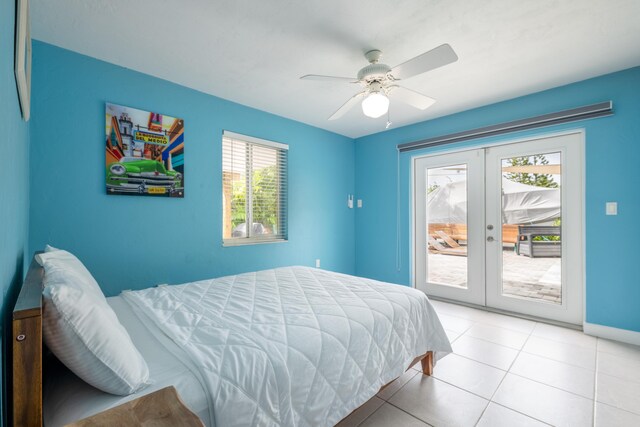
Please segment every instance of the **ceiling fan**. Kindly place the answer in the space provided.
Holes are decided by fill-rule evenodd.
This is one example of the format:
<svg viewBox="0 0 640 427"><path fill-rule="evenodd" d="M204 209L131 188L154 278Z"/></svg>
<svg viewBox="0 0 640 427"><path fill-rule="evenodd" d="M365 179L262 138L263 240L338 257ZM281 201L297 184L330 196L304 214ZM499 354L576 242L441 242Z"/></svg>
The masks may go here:
<svg viewBox="0 0 640 427"><path fill-rule="evenodd" d="M362 99L362 108L365 115L372 118L377 118L387 113L389 105L389 96L414 107L423 110L435 103L434 99L412 90L399 86L395 82L412 77L457 61L458 57L449 44L443 44L435 48L392 68L380 62L382 58L382 52L378 50L372 50L365 53L365 58L371 63L358 71L356 78L306 74L300 78L304 80L335 81L354 83L360 83L364 89L351 98L329 117L329 120L335 120L341 117Z"/></svg>

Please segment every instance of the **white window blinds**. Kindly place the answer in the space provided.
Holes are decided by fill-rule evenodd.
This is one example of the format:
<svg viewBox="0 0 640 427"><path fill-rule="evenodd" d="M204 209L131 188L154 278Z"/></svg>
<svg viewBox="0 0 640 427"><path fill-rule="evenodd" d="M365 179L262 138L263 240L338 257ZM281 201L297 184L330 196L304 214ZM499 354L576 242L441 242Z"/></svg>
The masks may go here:
<svg viewBox="0 0 640 427"><path fill-rule="evenodd" d="M247 244L287 240L287 159L288 149L287 145L224 131L222 140L223 162L222 168L223 194L223 245Z"/></svg>

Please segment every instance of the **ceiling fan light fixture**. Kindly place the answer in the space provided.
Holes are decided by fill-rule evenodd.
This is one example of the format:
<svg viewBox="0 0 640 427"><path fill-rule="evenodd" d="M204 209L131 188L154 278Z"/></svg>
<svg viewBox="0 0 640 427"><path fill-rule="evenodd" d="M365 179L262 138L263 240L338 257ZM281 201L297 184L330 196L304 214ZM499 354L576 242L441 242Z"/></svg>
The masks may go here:
<svg viewBox="0 0 640 427"><path fill-rule="evenodd" d="M389 100L387 96L380 92L376 91L377 92L371 92L362 102L362 109L365 116L372 118L377 118L387 113L389 106Z"/></svg>
<svg viewBox="0 0 640 427"><path fill-rule="evenodd" d="M392 68L381 62L382 52L378 50L370 50L364 55L369 64L358 71L357 78L329 76L323 75L305 75L300 79L308 80L337 81L359 83L364 89L353 96L328 118L328 120L336 120L342 117L360 102L364 115L371 118L379 118L389 111L389 95L394 96L394 102L401 102L423 111L434 103L436 100L420 93L396 84L397 81L406 79L439 68L457 61L458 56L448 43L436 47ZM387 120L387 129L390 125L390 120Z"/></svg>

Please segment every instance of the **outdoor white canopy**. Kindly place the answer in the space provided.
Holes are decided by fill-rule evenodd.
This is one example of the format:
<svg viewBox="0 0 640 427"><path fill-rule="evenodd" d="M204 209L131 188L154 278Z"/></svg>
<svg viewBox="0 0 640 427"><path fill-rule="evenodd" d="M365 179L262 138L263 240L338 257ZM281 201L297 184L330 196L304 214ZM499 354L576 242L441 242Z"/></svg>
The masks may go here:
<svg viewBox="0 0 640 427"><path fill-rule="evenodd" d="M559 188L551 188L532 186L511 181L503 177L502 181L503 201L503 224L535 224L554 220L561 216L561 194ZM433 191L428 195L427 206L427 219L429 223L467 224L467 206L466 181L455 181L442 186Z"/></svg>

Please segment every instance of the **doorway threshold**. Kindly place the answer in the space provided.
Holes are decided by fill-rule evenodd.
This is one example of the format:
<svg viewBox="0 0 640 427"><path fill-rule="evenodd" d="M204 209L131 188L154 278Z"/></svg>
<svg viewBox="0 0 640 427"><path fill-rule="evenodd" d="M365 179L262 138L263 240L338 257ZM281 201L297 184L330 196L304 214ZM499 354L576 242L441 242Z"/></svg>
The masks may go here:
<svg viewBox="0 0 640 427"><path fill-rule="evenodd" d="M566 328L583 332L583 326L559 321L557 321L543 318L519 313L495 308L478 305L435 296L427 295L430 300L439 301L456 305L463 306L487 312L495 313L537 322Z"/></svg>

